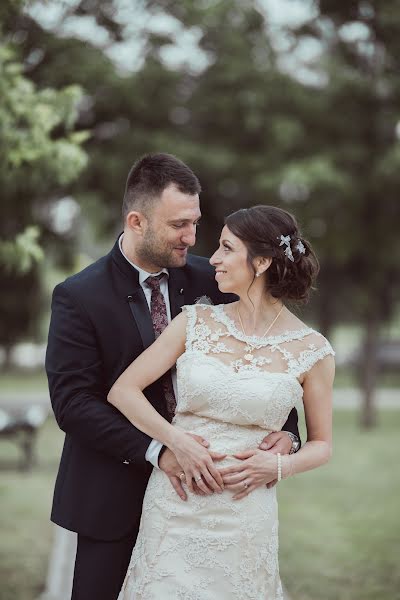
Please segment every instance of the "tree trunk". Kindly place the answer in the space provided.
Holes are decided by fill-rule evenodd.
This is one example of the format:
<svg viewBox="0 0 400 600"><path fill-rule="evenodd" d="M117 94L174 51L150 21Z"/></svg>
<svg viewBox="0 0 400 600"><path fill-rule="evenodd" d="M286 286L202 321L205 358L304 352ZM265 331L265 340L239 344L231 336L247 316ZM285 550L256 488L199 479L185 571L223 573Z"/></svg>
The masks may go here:
<svg viewBox="0 0 400 600"><path fill-rule="evenodd" d="M4 356L4 361L2 367L2 371L7 372L11 370L12 368L12 358L11 360L13 346L10 344L4 344L3 347L5 355Z"/></svg>
<svg viewBox="0 0 400 600"><path fill-rule="evenodd" d="M369 316L365 322L365 331L362 356L359 375L360 381L360 387L363 395L363 399L360 418L361 427L364 429L370 429L377 425L377 417L375 404L374 404L377 379L378 366L377 361L377 349L379 329L378 318Z"/></svg>

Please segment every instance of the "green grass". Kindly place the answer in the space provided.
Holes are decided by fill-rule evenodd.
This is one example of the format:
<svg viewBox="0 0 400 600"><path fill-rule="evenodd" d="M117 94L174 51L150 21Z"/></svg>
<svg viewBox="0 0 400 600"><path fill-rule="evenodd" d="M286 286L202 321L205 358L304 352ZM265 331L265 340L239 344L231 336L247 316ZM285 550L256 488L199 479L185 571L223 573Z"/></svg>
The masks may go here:
<svg viewBox="0 0 400 600"><path fill-rule="evenodd" d="M38 440L38 466L30 473L22 473L16 469L20 455L19 448L10 440L1 440L0 445L0 503L2 507L0 514L0 560L1 600L35 600L43 589L51 543L52 528L49 518L54 480L62 445L63 435L55 425L53 419L49 419L41 430Z"/></svg>
<svg viewBox="0 0 400 600"><path fill-rule="evenodd" d="M309 473L302 474L280 484L279 489L280 523L280 558L282 578L294 600L400 600L400 573L398 567L398 558L400 554L400 530L398 514L398 501L400 493L396 450L400 428L400 411L382 411L379 416L379 428L369 433L359 431L356 411L336 411L335 416L335 440L334 457L329 465ZM51 544L51 528L49 516L54 479L63 439L53 420L49 419L39 435L39 466L30 474L19 473L13 469L19 456L17 449L10 441L0 441L0 500L2 508L0 516L0 578L2 582L1 600L34 600L43 588Z"/></svg>
<svg viewBox="0 0 400 600"><path fill-rule="evenodd" d="M37 370L21 369L16 369L14 370L0 373L0 391L2 396L4 396L8 393L36 393L41 392L48 393L47 380L44 369Z"/></svg>
<svg viewBox="0 0 400 600"><path fill-rule="evenodd" d="M398 565L400 550L400 532L398 504L400 496L400 479L398 475L398 459L396 451L400 426L400 411L382 411L379 418L379 428L371 432L361 432L358 427L355 412L337 411L335 415L334 440L334 455L330 463L323 468L296 476L280 485L279 494L280 520L280 562L282 579L294 600L400 600L400 572Z"/></svg>

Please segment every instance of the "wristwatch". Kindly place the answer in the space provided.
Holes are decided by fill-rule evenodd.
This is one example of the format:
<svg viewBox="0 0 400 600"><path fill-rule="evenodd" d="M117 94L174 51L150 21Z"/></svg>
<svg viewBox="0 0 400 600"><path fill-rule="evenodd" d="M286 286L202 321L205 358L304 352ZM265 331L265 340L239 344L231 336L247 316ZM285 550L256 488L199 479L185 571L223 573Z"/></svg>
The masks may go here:
<svg viewBox="0 0 400 600"><path fill-rule="evenodd" d="M285 431L290 438L292 442L292 446L289 453L290 454L296 453L299 450L300 446L300 441L298 437L296 435L289 431Z"/></svg>

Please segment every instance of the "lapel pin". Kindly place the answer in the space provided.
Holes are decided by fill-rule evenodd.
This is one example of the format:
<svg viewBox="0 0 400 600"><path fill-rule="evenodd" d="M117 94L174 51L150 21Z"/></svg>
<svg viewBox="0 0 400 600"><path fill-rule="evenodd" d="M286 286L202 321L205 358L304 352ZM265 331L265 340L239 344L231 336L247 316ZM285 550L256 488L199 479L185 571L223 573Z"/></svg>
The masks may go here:
<svg viewBox="0 0 400 600"><path fill-rule="evenodd" d="M183 295L184 290L183 289L182 287L179 291L179 294L182 295Z"/></svg>

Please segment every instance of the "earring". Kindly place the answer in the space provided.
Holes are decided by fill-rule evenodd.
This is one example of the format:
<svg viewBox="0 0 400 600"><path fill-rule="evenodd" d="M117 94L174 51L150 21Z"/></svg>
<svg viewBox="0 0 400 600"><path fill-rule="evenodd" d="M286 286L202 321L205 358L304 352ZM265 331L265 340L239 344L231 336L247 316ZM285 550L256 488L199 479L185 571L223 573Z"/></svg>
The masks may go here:
<svg viewBox="0 0 400 600"><path fill-rule="evenodd" d="M254 275L257 277L259 277L261 273L258 273L258 272Z"/></svg>

